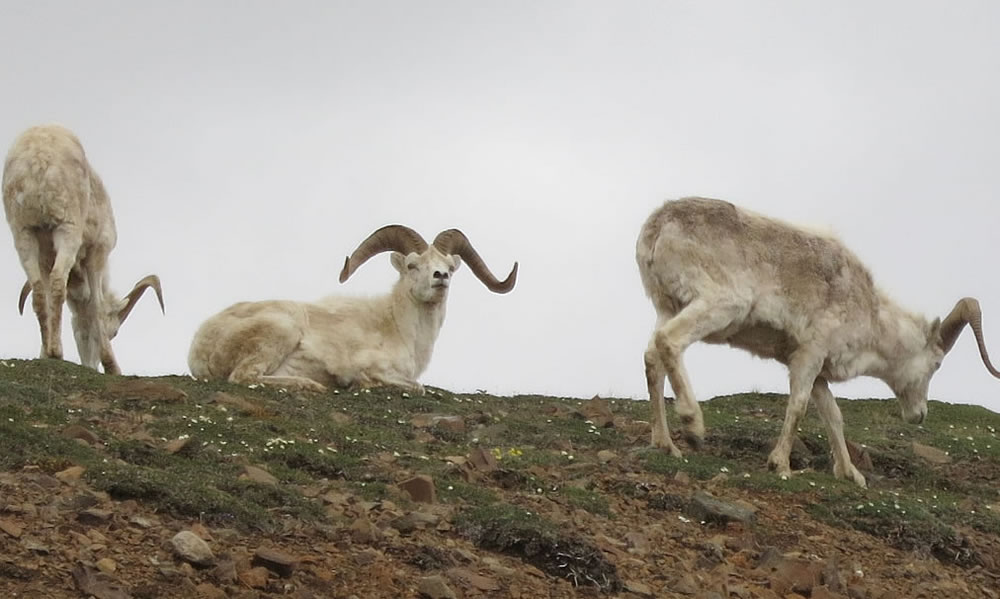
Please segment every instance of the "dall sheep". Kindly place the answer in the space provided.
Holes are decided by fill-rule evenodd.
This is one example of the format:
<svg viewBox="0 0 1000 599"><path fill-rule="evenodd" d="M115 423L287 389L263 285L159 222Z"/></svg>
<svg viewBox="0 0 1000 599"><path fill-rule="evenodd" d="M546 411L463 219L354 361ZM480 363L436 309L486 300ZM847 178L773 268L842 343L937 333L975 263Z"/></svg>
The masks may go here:
<svg viewBox="0 0 1000 599"><path fill-rule="evenodd" d="M836 476L865 486L865 479L851 461L844 437L842 415L827 384L866 375L884 380L900 401L903 419L916 424L926 417L929 381L967 323L971 325L984 364L993 376L1000 378L985 349L979 304L973 298L961 298L947 317L932 322L900 307L876 287L866 266L838 240L789 225L716 199L686 198L664 203L644 223L637 241L636 257L643 285L655 308L658 320L644 356L647 385L653 414L652 445L680 455L667 429L663 392L665 376L669 379L688 439L696 446L704 436L702 413L694 397L682 360L683 350L696 341L728 345L783 363L789 368L790 394L781 434L767 462L780 475L791 475L789 456L798 422L812 397L829 430Z"/></svg>
<svg viewBox="0 0 1000 599"><path fill-rule="evenodd" d="M15 247L27 278L20 295L18 307L21 314L28 295L33 294L33 307L39 322L42 341L41 357L62 359L61 325L63 304L68 302L72 315L72 326L81 361L85 366L95 369L101 364L105 373L117 374L121 372L110 343L144 291L153 287L162 310L163 302L159 279L154 274L141 279L125 297L119 299L109 290L108 257L118 240L112 210L102 181L88 162L81 144L72 132L59 125L45 125L29 128L16 139L8 153L3 170L2 189L6 217L12 233Z"/></svg>
<svg viewBox="0 0 1000 599"><path fill-rule="evenodd" d="M329 297L314 303L278 300L238 303L209 318L196 332L189 352L188 363L192 376L244 384L266 384L283 387L322 391L330 385L349 386L395 385L423 393L423 386L416 381L428 364L445 315L446 300L452 275L463 259L486 287L496 293L507 293L515 286L517 262L505 280L497 281L464 234L455 228L441 232L430 246L416 231L401 225L387 225L370 234L345 261L339 280L344 283L359 266L377 254L392 250L391 263L400 275L390 294L371 298Z"/></svg>

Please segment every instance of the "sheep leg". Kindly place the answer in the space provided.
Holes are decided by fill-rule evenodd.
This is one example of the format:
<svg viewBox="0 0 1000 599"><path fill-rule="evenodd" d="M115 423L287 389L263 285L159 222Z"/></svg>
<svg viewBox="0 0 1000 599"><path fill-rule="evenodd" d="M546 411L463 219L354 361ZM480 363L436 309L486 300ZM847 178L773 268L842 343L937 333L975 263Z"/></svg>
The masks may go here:
<svg viewBox="0 0 1000 599"><path fill-rule="evenodd" d="M48 315L47 304L48 291L46 287L46 281L42 274L40 265L41 251L39 240L31 230L21 230L14 233L14 244L31 288L32 296L32 306L39 324L42 346L40 354L41 358L48 357Z"/></svg>
<svg viewBox="0 0 1000 599"><path fill-rule="evenodd" d="M807 349L800 349L793 353L789 362L790 380L790 390L786 413L781 433L777 442L768 459L768 466L780 475L786 477L791 475L790 458L791 449L797 430L798 422L806 412L810 395L822 366L823 359Z"/></svg>
<svg viewBox="0 0 1000 599"><path fill-rule="evenodd" d="M261 317L249 319L246 324L230 334L215 350L209 360L210 372L224 371L224 364L233 364L228 377L229 382L240 384L262 383L264 378L278 370L301 341L301 333L293 319L285 315L274 317ZM286 382L294 380L299 383L308 378L291 375L277 375L272 382L279 377Z"/></svg>
<svg viewBox="0 0 1000 599"><path fill-rule="evenodd" d="M851 461L850 455L843 432L843 421L841 413L825 379L818 378L813 386L812 398L818 410L828 429L834 462L833 471L835 477L850 479L862 487L866 486L865 478Z"/></svg>
<svg viewBox="0 0 1000 599"><path fill-rule="evenodd" d="M671 318L659 322L645 354L646 376L653 413L653 425L652 442L653 446L668 448L675 456L680 454L672 444L667 427L663 394L663 373L668 378L676 398L675 409L685 427L685 435L688 442L696 447L700 446L704 435L703 415L692 390L682 359L683 351L693 343L725 328L747 310L741 303L713 303L703 300L695 300Z"/></svg>
<svg viewBox="0 0 1000 599"><path fill-rule="evenodd" d="M48 322L48 334L47 351L48 357L62 359L63 355L61 333L63 306L66 301L68 279L82 244L82 233L78 225L70 223L64 223L54 229L52 235L52 242L55 253L53 264L49 277L47 310Z"/></svg>

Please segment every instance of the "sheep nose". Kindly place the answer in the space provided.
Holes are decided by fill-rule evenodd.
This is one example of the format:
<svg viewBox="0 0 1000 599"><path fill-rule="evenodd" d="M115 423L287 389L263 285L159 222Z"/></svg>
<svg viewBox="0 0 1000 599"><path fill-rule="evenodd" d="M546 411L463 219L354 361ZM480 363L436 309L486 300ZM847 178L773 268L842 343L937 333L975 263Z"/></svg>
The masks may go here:
<svg viewBox="0 0 1000 599"><path fill-rule="evenodd" d="M450 277L450 273L446 271L439 271L435 270L432 276L436 279L446 280Z"/></svg>

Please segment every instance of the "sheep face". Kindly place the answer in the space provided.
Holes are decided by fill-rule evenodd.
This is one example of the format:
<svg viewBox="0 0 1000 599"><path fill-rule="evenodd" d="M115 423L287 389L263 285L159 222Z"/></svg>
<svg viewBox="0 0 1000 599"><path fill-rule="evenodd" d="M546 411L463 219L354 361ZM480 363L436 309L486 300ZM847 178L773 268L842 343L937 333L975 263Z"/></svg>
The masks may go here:
<svg viewBox="0 0 1000 599"><path fill-rule="evenodd" d="M412 252L405 255L399 252L392 252L391 257L392 266L400 273L400 281L407 289L408 295L417 303L436 304L445 301L452 276L461 264L461 260L458 256L445 254L431 246L421 253Z"/></svg>
<svg viewBox="0 0 1000 599"><path fill-rule="evenodd" d="M895 374L891 386L901 405L902 418L907 422L913 424L922 423L927 414L928 388L931 379L941 365L945 352L940 345L940 321L935 321L928 332L925 345L904 361Z"/></svg>

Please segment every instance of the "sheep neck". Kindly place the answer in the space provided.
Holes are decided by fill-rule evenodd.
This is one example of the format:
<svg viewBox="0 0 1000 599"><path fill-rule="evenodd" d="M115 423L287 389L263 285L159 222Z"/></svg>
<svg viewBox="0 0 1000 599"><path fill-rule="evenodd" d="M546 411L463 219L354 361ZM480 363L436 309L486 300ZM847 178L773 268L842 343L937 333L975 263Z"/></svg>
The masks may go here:
<svg viewBox="0 0 1000 599"><path fill-rule="evenodd" d="M403 344L411 350L415 368L414 376L419 376L429 363L438 334L443 324L446 310L446 298L439 302L433 303L421 302L413 298L407 286L397 282L391 295L391 313L394 325Z"/></svg>

